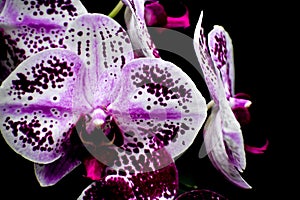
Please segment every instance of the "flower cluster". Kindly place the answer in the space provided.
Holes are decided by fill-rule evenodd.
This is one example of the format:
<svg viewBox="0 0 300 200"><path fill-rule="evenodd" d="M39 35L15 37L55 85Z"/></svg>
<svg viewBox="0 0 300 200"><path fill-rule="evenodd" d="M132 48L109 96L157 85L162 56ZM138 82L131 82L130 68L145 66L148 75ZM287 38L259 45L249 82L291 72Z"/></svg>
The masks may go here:
<svg viewBox="0 0 300 200"><path fill-rule="evenodd" d="M195 51L212 100L208 104L191 78L179 67L173 63L162 58L148 31L148 26L158 26L168 28L190 27L188 9L184 6L185 12L181 17L168 16L163 4L158 1L132 0L122 0L118 5L118 11L125 5L124 16L125 28L110 16L98 13L89 13L79 0L68 1L6 0L0 2L0 24L1 44L6 48L0 60L1 67L0 108L0 129L4 140L15 152L34 163L35 176L42 187L54 185L81 164L86 168L85 177L92 182L78 195L78 199L156 199L213 198L226 199L222 195L206 190L195 190L179 195L179 180L175 160L179 157L191 146L203 126L205 149L201 148L199 156L208 155L212 163L229 180L241 188L252 188L239 174L246 166L245 150L255 153L260 153L267 147L259 148L244 145L243 137L240 124L249 122L249 111L250 101L234 93L234 74L233 49L229 35L221 26L215 26L208 36L208 48L202 25L203 12L195 29L194 42ZM208 110L211 106L211 112L208 117Z"/></svg>

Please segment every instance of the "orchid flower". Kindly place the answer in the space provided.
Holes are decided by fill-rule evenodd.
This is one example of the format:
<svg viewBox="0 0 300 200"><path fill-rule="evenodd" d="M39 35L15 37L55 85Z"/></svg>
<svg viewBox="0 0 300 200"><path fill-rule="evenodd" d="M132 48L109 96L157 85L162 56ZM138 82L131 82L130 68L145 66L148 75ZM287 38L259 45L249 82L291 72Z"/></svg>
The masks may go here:
<svg viewBox="0 0 300 200"><path fill-rule="evenodd" d="M251 102L247 100L235 98L230 98L233 93L234 70L233 59L233 50L231 40L227 32L220 26L214 26L214 28L208 35L208 44L210 49L207 48L206 39L204 35L204 31L201 25L202 23L203 12L202 11L194 33L194 47L208 88L214 103L212 107L211 113L206 122L203 130L205 147L208 155L214 167L223 173L228 180L240 187L245 188L252 188L241 176L239 172L243 172L246 166L246 161L243 136L242 134L241 127L234 114L231 108L231 104L245 107L249 106ZM200 150L199 156L203 156L203 151Z"/></svg>
<svg viewBox="0 0 300 200"><path fill-rule="evenodd" d="M63 38L69 22L74 21L77 16L88 13L79 0L69 1L42 1L4 0L0 2L0 44L3 43L2 49L3 53L0 57L0 64L1 68L0 83L16 68L16 66L30 56L35 54L43 50L53 48L64 48Z"/></svg>
<svg viewBox="0 0 300 200"><path fill-rule="evenodd" d="M112 195L129 199L172 199L177 191L177 174L174 159L181 155L192 143L203 124L207 114L205 100L191 79L178 67L172 63L161 59L148 33L144 19L144 1L123 0L124 4L131 9L127 11L129 32L125 31L118 22L103 14L89 13L78 15L67 24L64 31L53 38L60 37L59 45L36 52L34 48L30 55L25 57L3 82L0 88L0 122L0 128L3 138L14 151L35 164L36 177L42 186L48 186L56 183L82 162L74 152L78 152L72 144L72 135L76 132L93 158L88 157L82 160L87 168L87 176L95 181L82 192L79 199L102 197L107 188L112 189ZM18 13L27 8L25 1L18 12L9 12L13 1L7 1L2 11L9 17L3 21L10 19L10 14ZM26 19L31 26L38 27L39 17ZM43 21L49 27L57 27L56 20ZM29 8L39 10L39 1L30 1L35 4ZM35 41L35 34L28 34L28 41ZM64 8L58 2L57 7ZM136 30L130 29L134 24ZM47 28L41 30L47 32Z"/></svg>
<svg viewBox="0 0 300 200"><path fill-rule="evenodd" d="M151 147L147 153L145 159L143 155L143 160L146 159L146 163L152 163L159 162L154 165L154 169L141 168L141 166L136 166L136 171L143 170L143 173L137 173L133 176L116 176L115 174L107 176L99 182L94 182L82 193L81 197L90 197L90 195L102 195L105 188L103 185L119 188L117 187L120 183L124 183L124 192L122 186L121 195L127 194L126 199L144 198L147 197L151 199L173 199L176 193L178 181L176 167L172 160L172 158L179 156L180 152L174 156L172 152L177 151L179 146L178 143L176 147L168 150L168 143L162 138L167 136L166 135L162 137L158 135L158 140L153 139L152 145L156 143L155 151L151 154ZM129 63L134 63L140 61L147 64L147 60L160 63L162 65L166 66L167 62L159 58L159 54L154 45L147 30L144 18L144 1L123 1L127 8L125 16L125 20L130 38L138 38L133 45L136 59L135 59ZM159 108L156 108L158 112L153 117L159 120L159 118L168 116L168 113L163 113L159 111ZM143 131L148 132L149 127L141 122L144 120L137 122L137 123ZM151 127L154 125L151 125L150 131L170 132L157 127ZM158 96L157 91L151 91L152 89L148 87L147 91ZM190 140L188 147L196 136L190 135ZM147 182L148 186L143 186L140 180ZM145 116L145 112L141 109L136 110ZM162 106L162 101L158 100L154 105L161 104ZM111 195L115 195L118 194L118 188ZM122 99L122 105L129 99ZM111 197L110 194L105 194L109 196L100 196L107 198ZM166 151L160 148L166 146L167 144ZM161 169L157 164L165 166ZM135 196L136 193L141 193L140 196ZM141 64L135 65L135 69ZM176 120L175 115L171 119ZM167 128L167 123L163 126ZM169 128L175 130L173 126ZM113 173L108 170L108 174ZM139 185L141 189L135 187ZM205 107L202 113L205 113ZM147 101L151 98L148 96ZM207 114L203 114L205 118ZM121 122L119 126L123 126ZM143 146L147 146L146 142ZM142 190L145 194L141 194ZM129 127L125 126L126 130ZM145 136L145 133L140 134ZM163 144L160 140L163 139ZM153 85L151 82L149 86ZM166 188L168 192L164 191ZM133 31L137 29L139 31ZM135 95L134 98L138 98ZM119 184L115 183L119 181ZM137 149L135 148L133 152Z"/></svg>

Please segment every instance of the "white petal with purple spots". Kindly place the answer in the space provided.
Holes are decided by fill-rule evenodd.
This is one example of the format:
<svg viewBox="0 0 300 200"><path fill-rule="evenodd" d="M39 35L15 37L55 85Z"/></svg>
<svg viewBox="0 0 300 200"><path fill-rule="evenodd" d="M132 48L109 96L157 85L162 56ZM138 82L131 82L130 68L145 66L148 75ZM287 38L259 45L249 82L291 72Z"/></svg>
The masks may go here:
<svg viewBox="0 0 300 200"><path fill-rule="evenodd" d="M66 28L69 22L74 20L78 16L87 12L84 6L78 0L70 1L49 1L27 0L7 0L2 2L1 6L3 6L2 12L0 14L0 31L1 41L6 47L7 45L6 51L1 58L0 62L4 70L0 77L1 81L8 76L11 71L21 62L28 57L36 53L49 48L66 47L63 43L63 36Z"/></svg>
<svg viewBox="0 0 300 200"><path fill-rule="evenodd" d="M122 89L119 96L113 104L108 107L115 116L121 130L132 134L125 135L124 142L136 144L127 148L138 148L137 152L152 152L164 147L171 155L174 158L181 154L192 144L206 117L206 104L205 100L190 78L178 67L169 62L154 58L142 58L131 61L123 69ZM153 138L161 142L157 144L153 143Z"/></svg>
<svg viewBox="0 0 300 200"><path fill-rule="evenodd" d="M210 51L211 56L215 66L220 70L223 83L226 94L227 99L229 99L229 97L233 96L234 92L234 85L235 73L234 64L233 51L233 47L231 39L229 35L224 29L222 26L215 25L213 31L212 29L208 35L208 43Z"/></svg>
<svg viewBox="0 0 300 200"><path fill-rule="evenodd" d="M208 50L206 38L204 35L204 29L201 27L203 15L203 12L201 12L198 23L195 30L194 35L194 46L195 52L198 58L203 74L205 80L209 91L212 98L216 104L218 103L219 99L222 95L225 95L223 91L224 89L223 87L219 87L220 84L222 84L220 77L220 74L218 70L214 65L213 61Z"/></svg>
<svg viewBox="0 0 300 200"><path fill-rule="evenodd" d="M38 53L22 62L18 67L3 83L0 89L1 98L0 103L0 129L3 136L6 141L15 151L31 161L38 163L49 163L59 158L62 153L61 145L64 141L72 127L78 118L78 114L72 107L74 92L75 81L83 64L80 59L75 53L61 49L51 49ZM87 104L82 101L81 105ZM80 101L79 97L76 101Z"/></svg>
<svg viewBox="0 0 300 200"><path fill-rule="evenodd" d="M68 49L75 51L85 63L86 67L82 72L82 81L79 83L83 93L91 105L95 107L100 106L106 106L114 100L118 94L119 86L118 87L122 67L128 62L133 59L133 52L129 37L123 28L114 20L102 14L87 14L79 17L73 22L70 25L66 33L65 43L66 43Z"/></svg>

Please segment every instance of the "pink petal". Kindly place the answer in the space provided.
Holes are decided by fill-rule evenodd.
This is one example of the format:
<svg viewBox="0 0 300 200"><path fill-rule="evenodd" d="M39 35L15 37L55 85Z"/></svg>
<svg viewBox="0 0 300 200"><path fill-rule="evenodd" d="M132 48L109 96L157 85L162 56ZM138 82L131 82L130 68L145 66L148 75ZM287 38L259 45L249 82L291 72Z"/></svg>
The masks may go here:
<svg viewBox="0 0 300 200"><path fill-rule="evenodd" d="M269 144L269 140L266 140L266 142L263 146L259 147L257 147L251 146L246 144L245 146L245 150L250 153L257 154L263 154L267 149Z"/></svg>
<svg viewBox="0 0 300 200"><path fill-rule="evenodd" d="M70 51L59 49L52 49L40 52L21 63L10 75L3 83L0 89L1 98L0 103L0 130L5 140L11 147L15 151L33 162L46 164L52 162L60 157L63 150L61 146L69 134L78 118L78 115L72 104L73 102L75 81L83 64L77 55ZM81 101L81 106L85 105L85 101ZM77 101L81 100L78 97Z"/></svg>
<svg viewBox="0 0 300 200"><path fill-rule="evenodd" d="M103 177L103 173L105 169L106 166L102 163L100 162L96 159L92 157L87 157L86 159L85 157L83 164L85 165L86 173L86 177L91 179L92 180L99 180Z"/></svg>

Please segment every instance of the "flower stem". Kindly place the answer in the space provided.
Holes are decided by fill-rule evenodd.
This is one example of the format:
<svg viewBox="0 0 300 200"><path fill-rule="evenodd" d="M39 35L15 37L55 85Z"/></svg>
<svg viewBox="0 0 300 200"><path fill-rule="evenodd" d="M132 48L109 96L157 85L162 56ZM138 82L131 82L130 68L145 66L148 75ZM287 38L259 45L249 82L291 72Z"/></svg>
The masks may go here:
<svg viewBox="0 0 300 200"><path fill-rule="evenodd" d="M122 8L124 4L123 3L122 1L119 1L117 5L115 7L109 14L108 16L112 18L114 18L119 12Z"/></svg>
<svg viewBox="0 0 300 200"><path fill-rule="evenodd" d="M213 104L214 106L214 101L212 99L207 105L207 109L208 111L211 107L212 109Z"/></svg>

